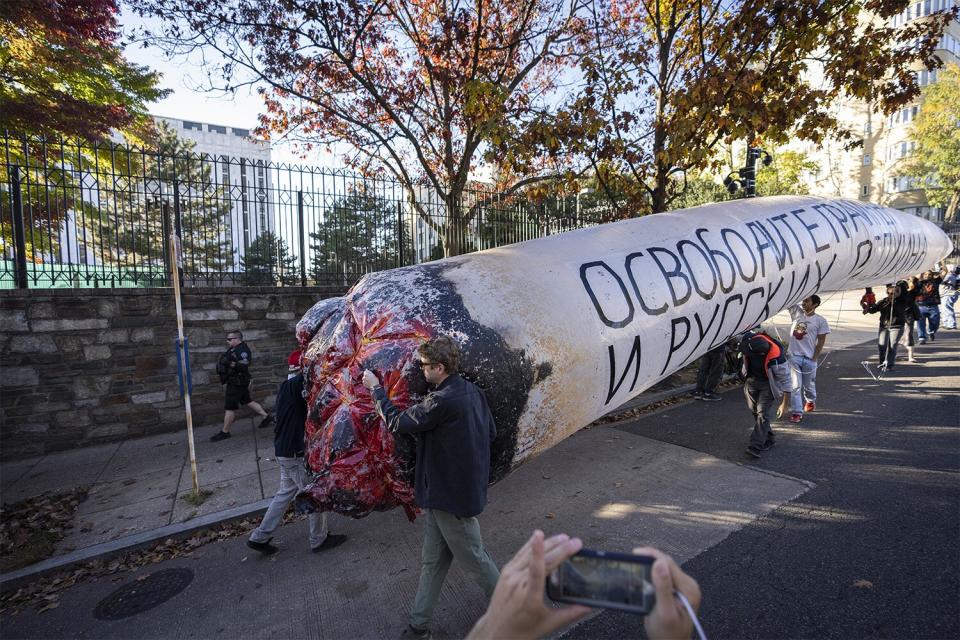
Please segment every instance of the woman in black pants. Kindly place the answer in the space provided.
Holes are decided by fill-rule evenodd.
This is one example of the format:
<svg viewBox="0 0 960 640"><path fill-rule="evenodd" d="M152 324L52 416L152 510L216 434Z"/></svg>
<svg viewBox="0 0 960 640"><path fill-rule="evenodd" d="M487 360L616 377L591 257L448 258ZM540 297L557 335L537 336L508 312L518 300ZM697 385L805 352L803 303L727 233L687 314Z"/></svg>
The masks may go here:
<svg viewBox="0 0 960 640"><path fill-rule="evenodd" d="M901 294L900 289L897 285L891 284L887 286L887 297L879 302L865 305L862 313L880 313L880 318L878 342L879 360L880 366L888 370L894 368L897 346L903 334L906 322L907 300L905 296Z"/></svg>

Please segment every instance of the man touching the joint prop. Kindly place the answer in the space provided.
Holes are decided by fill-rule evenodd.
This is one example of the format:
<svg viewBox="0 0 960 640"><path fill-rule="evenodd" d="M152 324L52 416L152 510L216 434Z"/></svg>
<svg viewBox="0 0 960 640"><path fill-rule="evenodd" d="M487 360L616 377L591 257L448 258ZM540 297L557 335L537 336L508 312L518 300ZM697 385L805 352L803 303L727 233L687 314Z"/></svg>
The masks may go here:
<svg viewBox="0 0 960 640"><path fill-rule="evenodd" d="M483 392L459 375L460 348L449 336L442 336L421 345L415 357L431 390L423 401L401 412L391 402L373 371L364 370L362 384L371 391L378 413L392 434L413 434L416 438L415 498L418 506L426 510L421 576L408 627L402 633L401 638L430 638L429 623L447 572L453 559L483 588L488 598L492 595L500 573L483 546L477 516L484 510L490 473L490 446L496 435L496 429Z"/></svg>

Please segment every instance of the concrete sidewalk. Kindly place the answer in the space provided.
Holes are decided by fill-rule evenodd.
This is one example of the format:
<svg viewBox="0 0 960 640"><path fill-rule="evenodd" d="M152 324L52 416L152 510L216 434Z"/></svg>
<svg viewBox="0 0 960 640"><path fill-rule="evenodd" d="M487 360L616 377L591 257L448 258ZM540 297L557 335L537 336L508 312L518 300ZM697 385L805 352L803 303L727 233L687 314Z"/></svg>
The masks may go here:
<svg viewBox="0 0 960 640"><path fill-rule="evenodd" d="M185 433L173 433L57 453L20 461L6 462L0 467L0 490L4 504L84 485L89 486L88 498L80 504L72 528L58 546L54 557L32 566L0 575L0 586L12 580L107 553L190 531L220 521L262 512L278 485L279 475L273 452L272 429L256 430L253 418L242 418L233 425L231 439L215 443L208 440L220 427L208 426L194 430L200 488L211 493L201 504L194 504ZM833 328L825 354L876 338L876 316L863 316L859 307L860 290L825 296L820 311ZM785 338L789 332L790 316L785 311L766 323ZM689 389L639 397L627 404L632 407L664 399L672 393L686 393Z"/></svg>

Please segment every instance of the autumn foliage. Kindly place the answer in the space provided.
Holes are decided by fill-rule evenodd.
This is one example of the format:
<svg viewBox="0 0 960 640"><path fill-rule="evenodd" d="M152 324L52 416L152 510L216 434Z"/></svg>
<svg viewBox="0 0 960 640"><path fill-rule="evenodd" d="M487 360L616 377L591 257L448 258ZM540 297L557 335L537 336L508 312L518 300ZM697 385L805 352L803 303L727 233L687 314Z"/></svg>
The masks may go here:
<svg viewBox="0 0 960 640"><path fill-rule="evenodd" d="M114 0L4 0L0 7L0 128L23 134L74 135L89 139L106 138L111 130L121 130L146 123L146 103L163 96L164 92L155 88L158 75L144 68L127 62L116 44L119 37L116 21L117 6Z"/></svg>

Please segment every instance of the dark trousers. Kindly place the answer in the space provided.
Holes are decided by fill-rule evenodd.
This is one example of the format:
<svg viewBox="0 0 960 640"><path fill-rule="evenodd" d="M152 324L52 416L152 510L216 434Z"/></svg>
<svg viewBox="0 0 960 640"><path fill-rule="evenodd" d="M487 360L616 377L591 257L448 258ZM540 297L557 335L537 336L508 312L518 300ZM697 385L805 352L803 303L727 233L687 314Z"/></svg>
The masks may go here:
<svg viewBox="0 0 960 640"><path fill-rule="evenodd" d="M723 370L725 350L725 346L720 346L706 353L700 360L697 377L696 390L702 393L713 393L716 389L721 379Z"/></svg>
<svg viewBox="0 0 960 640"><path fill-rule="evenodd" d="M750 437L750 447L760 449L774 441L774 434L770 426L770 421L775 405L773 394L768 381L750 378L744 382L744 391L748 408L752 412L754 419L754 427Z"/></svg>
<svg viewBox="0 0 960 640"><path fill-rule="evenodd" d="M879 330L878 345L879 358L881 363L886 362L888 368L892 368L895 363L897 347L904 331L904 326L885 327Z"/></svg>

